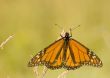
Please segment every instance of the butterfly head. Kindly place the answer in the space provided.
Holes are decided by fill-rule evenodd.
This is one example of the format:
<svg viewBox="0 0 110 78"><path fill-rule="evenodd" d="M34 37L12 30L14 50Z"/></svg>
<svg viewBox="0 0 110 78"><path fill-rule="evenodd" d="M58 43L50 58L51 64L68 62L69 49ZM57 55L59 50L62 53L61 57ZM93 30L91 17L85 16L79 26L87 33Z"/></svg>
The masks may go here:
<svg viewBox="0 0 110 78"><path fill-rule="evenodd" d="M61 37L65 39L70 40L68 39L72 36L68 33L70 32L66 32L62 34L61 33Z"/></svg>
<svg viewBox="0 0 110 78"><path fill-rule="evenodd" d="M64 29L60 35L61 37L68 40L71 36L72 38L72 33L70 28L70 32L65 32Z"/></svg>
<svg viewBox="0 0 110 78"><path fill-rule="evenodd" d="M66 32L64 37L67 38L71 37L70 36L68 32Z"/></svg>
<svg viewBox="0 0 110 78"><path fill-rule="evenodd" d="M64 29L60 35L62 38L70 39L68 38L72 37L72 29L70 28L69 32L65 32Z"/></svg>

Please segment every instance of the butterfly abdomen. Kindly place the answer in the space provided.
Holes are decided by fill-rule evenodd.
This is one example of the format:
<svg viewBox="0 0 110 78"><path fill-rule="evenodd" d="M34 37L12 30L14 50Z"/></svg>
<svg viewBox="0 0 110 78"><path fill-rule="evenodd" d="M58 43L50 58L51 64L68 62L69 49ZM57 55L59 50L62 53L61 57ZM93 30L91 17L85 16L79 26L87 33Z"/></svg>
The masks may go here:
<svg viewBox="0 0 110 78"><path fill-rule="evenodd" d="M68 47L69 40L70 36L69 38L68 32L66 36L65 34L64 41L64 43L63 52L64 50L63 55L64 56L63 61L67 60L66 59L66 55L67 49L69 46Z"/></svg>

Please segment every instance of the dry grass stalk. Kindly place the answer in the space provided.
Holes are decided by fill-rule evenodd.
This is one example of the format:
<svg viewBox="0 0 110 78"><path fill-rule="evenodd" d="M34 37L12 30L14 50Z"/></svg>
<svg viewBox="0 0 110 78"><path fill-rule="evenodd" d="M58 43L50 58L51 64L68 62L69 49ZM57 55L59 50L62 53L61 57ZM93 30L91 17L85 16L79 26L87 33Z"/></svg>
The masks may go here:
<svg viewBox="0 0 110 78"><path fill-rule="evenodd" d="M58 76L57 78L66 78L66 74L67 74L69 70L67 70L65 71Z"/></svg>
<svg viewBox="0 0 110 78"><path fill-rule="evenodd" d="M39 76L38 67L39 66L35 66L33 69L34 72L36 76L36 78L39 78L40 75ZM44 78L47 71L48 70L46 66L45 65L42 73L41 72L41 77L40 78Z"/></svg>
<svg viewBox="0 0 110 78"><path fill-rule="evenodd" d="M41 78L44 78L46 73L48 69L45 65L42 73L41 76Z"/></svg>
<svg viewBox="0 0 110 78"><path fill-rule="evenodd" d="M0 44L0 48L3 49L4 45L10 40L12 39L14 35L10 36L4 41Z"/></svg>
<svg viewBox="0 0 110 78"><path fill-rule="evenodd" d="M33 68L34 74L35 72L36 78L40 77L39 76L38 69L38 66L36 66Z"/></svg>

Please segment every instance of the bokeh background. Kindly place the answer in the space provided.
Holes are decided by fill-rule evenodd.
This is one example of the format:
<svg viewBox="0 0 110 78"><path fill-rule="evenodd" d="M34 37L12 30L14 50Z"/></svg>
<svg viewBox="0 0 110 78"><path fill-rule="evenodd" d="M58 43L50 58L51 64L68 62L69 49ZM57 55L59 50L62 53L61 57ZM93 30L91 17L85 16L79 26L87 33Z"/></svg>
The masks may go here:
<svg viewBox="0 0 110 78"><path fill-rule="evenodd" d="M57 24L61 26L68 31L70 27L75 27L73 26L82 25L76 29L72 31L73 35L73 38L76 39L92 50L100 57L103 62L104 66L101 68L97 68L88 66L84 66L74 71L71 71L67 76L67 78L86 78L84 77L91 78L109 78L110 76L110 0L0 0L0 43L1 43L7 38L11 35L14 35L14 38L7 42L3 49L0 49L0 78L36 78L35 73L34 74L32 68L27 67L27 64L31 57L31 55L33 56L38 52L53 42L60 36L59 34L61 33L62 29L53 24ZM61 69L57 70L48 70L47 75L46 73L46 78L57 78L57 77L61 72L65 71L64 69ZM40 73L43 68L41 65L39 71L40 71Z"/></svg>

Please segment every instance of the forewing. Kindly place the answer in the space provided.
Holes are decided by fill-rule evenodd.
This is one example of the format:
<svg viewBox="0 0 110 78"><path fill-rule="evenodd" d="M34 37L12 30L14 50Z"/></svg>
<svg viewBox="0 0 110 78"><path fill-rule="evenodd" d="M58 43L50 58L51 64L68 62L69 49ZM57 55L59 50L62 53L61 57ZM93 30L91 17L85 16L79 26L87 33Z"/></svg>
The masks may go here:
<svg viewBox="0 0 110 78"><path fill-rule="evenodd" d="M46 48L42 51L41 51L34 56L28 64L29 67L38 66L36 65L42 64L48 67L49 68L53 69L61 67L62 61L62 57L63 49L62 48L64 44L64 40L62 38L56 41L52 44Z"/></svg>
<svg viewBox="0 0 110 78"><path fill-rule="evenodd" d="M98 56L92 51L91 51L86 47L77 41L73 39L70 39L69 42L69 46L67 50L67 53L65 67L68 69L74 69L79 67L83 65L90 65L98 67L101 67L102 65L102 63Z"/></svg>

